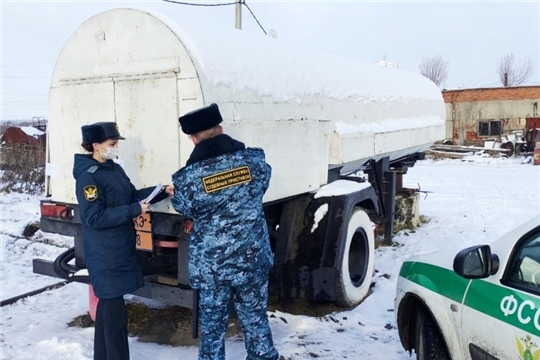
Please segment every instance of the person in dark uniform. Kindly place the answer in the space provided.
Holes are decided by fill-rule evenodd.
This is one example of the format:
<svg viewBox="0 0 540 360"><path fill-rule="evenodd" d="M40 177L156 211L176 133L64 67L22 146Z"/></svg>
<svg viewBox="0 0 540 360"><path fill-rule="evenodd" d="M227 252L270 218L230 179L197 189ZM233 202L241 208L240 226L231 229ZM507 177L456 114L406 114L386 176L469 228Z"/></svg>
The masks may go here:
<svg viewBox="0 0 540 360"><path fill-rule="evenodd" d="M199 289L199 305L201 328L199 360L225 360L225 338L228 315L228 304L232 298L243 329L248 360L276 360L280 357L273 344L271 331L267 317L268 289L268 274L273 264L273 256L270 246L268 231L263 210L263 196L269 185L271 167L266 163L264 151L259 148L246 148L244 144L224 134L221 126L222 118L217 105L211 105L180 117L179 121L183 132L189 135L195 147L185 166L172 176L174 187L183 191L175 191L171 202L175 210L194 221L190 232L189 259L190 285L195 289Z"/></svg>
<svg viewBox="0 0 540 360"><path fill-rule="evenodd" d="M123 295L133 292L145 284L137 258L135 246L136 238L133 219L148 210L150 205L139 200L147 197L154 188L148 188L137 191L122 168L112 160L118 157L118 143L121 139L116 122L100 122L82 127L82 147L91 154L75 154L73 175L76 180L76 194L79 205L85 260L92 286L98 301L95 323L94 352L94 360L129 360L129 353L127 327L127 315ZM157 202L173 194L173 187L169 186L152 201Z"/></svg>

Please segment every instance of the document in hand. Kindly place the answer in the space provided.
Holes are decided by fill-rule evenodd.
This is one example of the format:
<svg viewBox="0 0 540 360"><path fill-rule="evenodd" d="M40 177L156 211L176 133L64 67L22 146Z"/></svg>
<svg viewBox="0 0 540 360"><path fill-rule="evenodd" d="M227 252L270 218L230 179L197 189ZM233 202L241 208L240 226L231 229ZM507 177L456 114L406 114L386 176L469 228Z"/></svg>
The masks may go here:
<svg viewBox="0 0 540 360"><path fill-rule="evenodd" d="M164 187L163 189L162 183L158 183L150 195L146 198L141 201L141 202L146 203L150 203L159 193L163 191Z"/></svg>

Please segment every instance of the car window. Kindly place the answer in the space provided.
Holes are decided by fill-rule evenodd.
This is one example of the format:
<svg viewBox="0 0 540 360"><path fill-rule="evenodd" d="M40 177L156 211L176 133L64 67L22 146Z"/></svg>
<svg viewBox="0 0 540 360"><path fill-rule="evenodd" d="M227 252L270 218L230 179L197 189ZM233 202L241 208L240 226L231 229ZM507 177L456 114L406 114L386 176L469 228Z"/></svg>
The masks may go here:
<svg viewBox="0 0 540 360"><path fill-rule="evenodd" d="M540 233L536 233L523 242L518 243L518 247L513 253L513 258L509 261L510 267L506 278L512 282L512 283L523 286L531 290L540 292Z"/></svg>

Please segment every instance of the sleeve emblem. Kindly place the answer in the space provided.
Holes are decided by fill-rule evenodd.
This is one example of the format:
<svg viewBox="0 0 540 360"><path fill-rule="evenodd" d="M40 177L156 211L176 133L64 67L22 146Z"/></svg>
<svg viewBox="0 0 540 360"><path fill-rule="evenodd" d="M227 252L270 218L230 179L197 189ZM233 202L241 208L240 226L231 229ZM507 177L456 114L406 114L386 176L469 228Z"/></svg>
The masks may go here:
<svg viewBox="0 0 540 360"><path fill-rule="evenodd" d="M84 196L86 200L91 202L97 199L98 198L97 187L94 185L89 185L85 187L84 188Z"/></svg>

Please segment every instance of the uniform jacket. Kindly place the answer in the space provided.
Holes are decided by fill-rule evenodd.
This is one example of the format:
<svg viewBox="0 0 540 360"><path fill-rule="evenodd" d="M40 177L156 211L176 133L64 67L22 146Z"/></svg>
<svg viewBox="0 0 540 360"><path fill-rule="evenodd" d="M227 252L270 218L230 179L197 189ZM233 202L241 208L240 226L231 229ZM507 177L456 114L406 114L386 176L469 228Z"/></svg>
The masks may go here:
<svg viewBox="0 0 540 360"><path fill-rule="evenodd" d="M263 150L258 148L245 148L244 144L237 141L226 135L220 135L203 141L196 146L186 166L175 173L172 177L175 190L172 205L177 212L193 220L193 226L190 234L189 257L190 285L194 288L200 288L201 281L209 283L224 283L233 286L244 283L256 276L266 276L273 263L273 257L270 247L268 231L262 206L262 198L268 187L272 168L266 163Z"/></svg>
<svg viewBox="0 0 540 360"><path fill-rule="evenodd" d="M142 213L137 199L142 199L149 195L153 188L148 188L137 191L130 181L121 166L111 160L101 163L93 159L91 155L75 154L73 174L76 181L76 195L79 204L85 260L94 292L98 298L105 299L120 296L134 291L143 286L144 282L139 264L137 260L135 246L136 237L133 219ZM157 202L168 195L161 194L152 201Z"/></svg>

